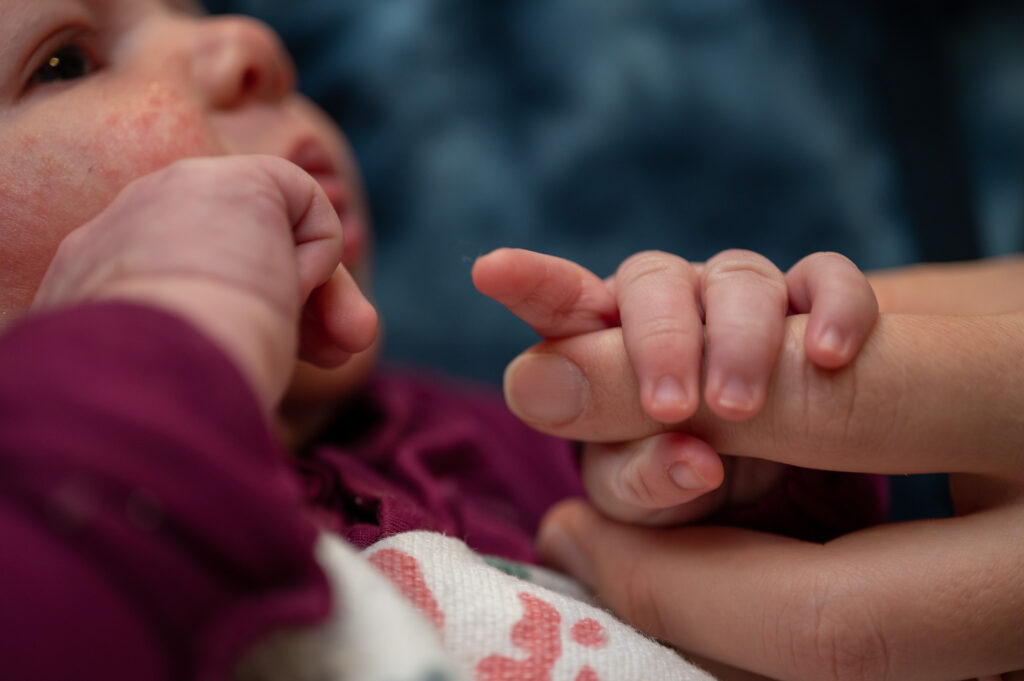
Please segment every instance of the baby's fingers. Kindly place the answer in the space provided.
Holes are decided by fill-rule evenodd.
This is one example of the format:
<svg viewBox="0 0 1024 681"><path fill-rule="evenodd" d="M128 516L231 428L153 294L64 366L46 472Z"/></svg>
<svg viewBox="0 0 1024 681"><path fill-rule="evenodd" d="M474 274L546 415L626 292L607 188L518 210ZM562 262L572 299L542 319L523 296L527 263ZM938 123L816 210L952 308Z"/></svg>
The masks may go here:
<svg viewBox="0 0 1024 681"><path fill-rule="evenodd" d="M848 259L838 253L816 253L804 258L790 269L786 276L791 306L797 313L810 313L804 339L806 354L813 363L823 368L832 369L844 366L859 352L877 319L879 310L875 295L865 275Z"/></svg>
<svg viewBox="0 0 1024 681"><path fill-rule="evenodd" d="M618 314L615 299L604 281L582 266L564 259L521 249L501 248L481 257L474 263L472 274L474 284L480 292L505 306L544 338L558 338L607 328L618 324Z"/></svg>
<svg viewBox="0 0 1024 681"><path fill-rule="evenodd" d="M591 502L608 516L621 521L651 525L667 525L687 522L707 515L720 504L719 496L706 494L719 488L724 478L723 462L710 446L695 437L681 433L668 433L650 437L635 443L589 444L584 447L582 466L584 483Z"/></svg>
<svg viewBox="0 0 1024 681"><path fill-rule="evenodd" d="M378 321L376 310L365 297L348 271L339 265L330 279L311 293L303 308L300 329L300 357L320 367L329 368L341 365L353 354L367 349L377 337Z"/></svg>
<svg viewBox="0 0 1024 681"><path fill-rule="evenodd" d="M621 264L615 276L614 285L620 312L625 348L640 385L640 398L644 409L653 418L665 423L675 423L691 417L698 408L702 350L704 341L699 296L699 276L695 267L683 258L662 252L650 251L633 255Z"/></svg>
<svg viewBox="0 0 1024 681"><path fill-rule="evenodd" d="M730 420L744 420L756 414L763 406L771 373L782 345L788 301L784 276L769 260L751 251L727 250L711 258L702 270L702 284L708 348L705 400L712 411L719 417Z"/></svg>

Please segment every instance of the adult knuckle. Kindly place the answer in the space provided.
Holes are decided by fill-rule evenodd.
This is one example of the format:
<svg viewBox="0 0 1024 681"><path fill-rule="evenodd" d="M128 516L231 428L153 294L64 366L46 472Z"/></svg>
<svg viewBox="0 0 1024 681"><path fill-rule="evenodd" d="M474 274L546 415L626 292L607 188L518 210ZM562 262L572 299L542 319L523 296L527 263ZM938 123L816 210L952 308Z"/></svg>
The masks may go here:
<svg viewBox="0 0 1024 681"><path fill-rule="evenodd" d="M877 375L856 364L848 371L832 375L820 373L808 368L809 381L816 388L808 392L811 400L817 400L817 413L808 427L828 435L831 440L830 450L836 452L857 453L866 458L872 458L907 428L908 410L907 397L910 378L902 367L891 369L880 382Z"/></svg>
<svg viewBox="0 0 1024 681"><path fill-rule="evenodd" d="M790 449L801 450L812 449L825 434L815 429L814 424L821 424L819 417L822 411L820 401L820 377L804 354L803 345L804 328L800 325L786 327L778 363L775 389L778 399L768 400L765 407L764 416L767 426L769 440L774 448L785 451Z"/></svg>
<svg viewBox="0 0 1024 681"><path fill-rule="evenodd" d="M644 561L632 560L613 576L618 585L615 601L617 605L616 609L625 620L648 635L661 640L668 640L669 634L663 609L665 601L660 589L655 588L654 581L648 571L644 569Z"/></svg>
<svg viewBox="0 0 1024 681"><path fill-rule="evenodd" d="M793 605L785 628L776 639L781 659L788 659L796 678L814 680L827 678L836 681L879 681L891 678L890 656L880 619L862 596L861 580L850 575L833 575L826 578L812 578L809 586Z"/></svg>
<svg viewBox="0 0 1024 681"><path fill-rule="evenodd" d="M541 326L558 327L567 319L571 319L579 309L583 291L583 287L571 288L566 288L554 291L543 281L534 281L520 291L516 297L515 306L528 306L537 317L536 324Z"/></svg>
<svg viewBox="0 0 1024 681"><path fill-rule="evenodd" d="M890 373L882 384L876 376L856 365L843 372L823 372L805 357L803 350L803 326L787 329L777 375L785 376L778 392L780 398L769 403L769 424L778 444L783 448L796 449L815 456L823 463L841 454L848 457L855 453L867 458L873 457L895 433L902 429L905 416L903 377L896 371ZM847 465L858 465L847 459Z"/></svg>
<svg viewBox="0 0 1024 681"><path fill-rule="evenodd" d="M858 390L858 383L853 372L844 377L824 376L807 361L803 374L806 388L803 392L803 423L805 423L805 438L811 442L815 434L819 434L818 441L819 454L823 456L834 450L841 449L851 436L858 436L854 425L858 420L859 409Z"/></svg>

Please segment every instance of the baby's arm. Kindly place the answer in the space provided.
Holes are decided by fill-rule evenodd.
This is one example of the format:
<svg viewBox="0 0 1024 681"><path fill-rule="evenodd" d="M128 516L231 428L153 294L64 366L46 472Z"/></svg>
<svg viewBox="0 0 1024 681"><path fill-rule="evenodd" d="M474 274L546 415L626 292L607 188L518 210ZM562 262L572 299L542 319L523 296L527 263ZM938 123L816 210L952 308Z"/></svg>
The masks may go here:
<svg viewBox="0 0 1024 681"><path fill-rule="evenodd" d="M317 532L301 509L300 491L269 425L268 413L285 388L298 350L323 363L333 363L372 339L376 314L340 267L342 233L336 214L315 180L284 160L267 157L226 157L180 162L128 185L109 207L63 241L39 291L33 313L0 336L0 463L7 492L0 501L0 535L19 547L4 554L4 587L13 594L0 609L0 653L6 677L42 679L177 678L227 678L238 658L266 635L321 619L327 612L330 594L311 553ZM39 656L41 641L61 654Z"/></svg>
<svg viewBox="0 0 1024 681"><path fill-rule="evenodd" d="M787 311L809 314L803 341L806 355L823 370L846 366L863 344L878 314L874 296L863 274L843 256L825 253L808 256L784 275L762 256L745 251L726 251L697 266L675 256L656 252L641 253L626 260L611 279L603 280L573 262L525 251L502 249L480 259L474 269L474 281L481 291L502 303L548 340L622 325L622 340L635 372L644 409L653 420L669 424L687 419L698 410L702 374L705 403L717 417L740 421L755 415L761 409L775 361L782 347ZM707 444L689 435L672 432L635 445L592 443L584 453L584 478L594 502L607 512L622 519L656 522L678 521L702 515L724 502L718 494L682 509L677 508L719 487L724 477L723 463ZM534 409L544 381L553 380L551 367L535 361L545 353L543 343L513 362L506 374L510 406L533 423L545 421ZM747 498L772 485L781 469L775 465L746 460L726 494ZM562 400L558 419L572 420ZM582 399L601 399L600 395L586 395Z"/></svg>

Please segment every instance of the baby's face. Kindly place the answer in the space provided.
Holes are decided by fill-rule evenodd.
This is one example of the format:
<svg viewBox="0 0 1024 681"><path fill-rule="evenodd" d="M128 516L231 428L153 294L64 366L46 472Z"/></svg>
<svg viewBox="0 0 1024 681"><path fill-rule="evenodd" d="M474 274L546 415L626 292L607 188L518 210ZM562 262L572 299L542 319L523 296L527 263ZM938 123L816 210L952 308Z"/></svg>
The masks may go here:
<svg viewBox="0 0 1024 681"><path fill-rule="evenodd" d="M346 232L345 263L362 282L366 282L369 219L356 164L341 134L321 112L294 91L293 67L275 35L265 26L248 18L204 16L195 0L0 0L0 328L27 308L57 246L65 235L97 214L129 181L184 157L256 153L278 155L296 162L319 180L338 211Z"/></svg>

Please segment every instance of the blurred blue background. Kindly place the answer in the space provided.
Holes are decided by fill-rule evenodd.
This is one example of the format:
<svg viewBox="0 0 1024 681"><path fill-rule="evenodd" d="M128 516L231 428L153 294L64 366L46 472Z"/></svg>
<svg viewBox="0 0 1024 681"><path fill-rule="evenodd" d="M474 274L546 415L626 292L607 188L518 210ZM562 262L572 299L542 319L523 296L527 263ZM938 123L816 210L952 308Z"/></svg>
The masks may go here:
<svg viewBox="0 0 1024 681"><path fill-rule="evenodd" d="M762 252L784 269L811 250L837 250L868 270L921 261L957 260L1020 251L1024 236L1024 2L870 0L207 0L211 10L255 14L277 28L297 61L301 88L338 120L355 147L367 180L377 234L375 295L387 329L386 355L390 360L440 367L471 378L497 383L507 362L536 338L504 309L474 292L468 273L475 257L499 246L518 246L563 255L607 276L624 257L643 248L664 249L698 261L731 246Z"/></svg>

